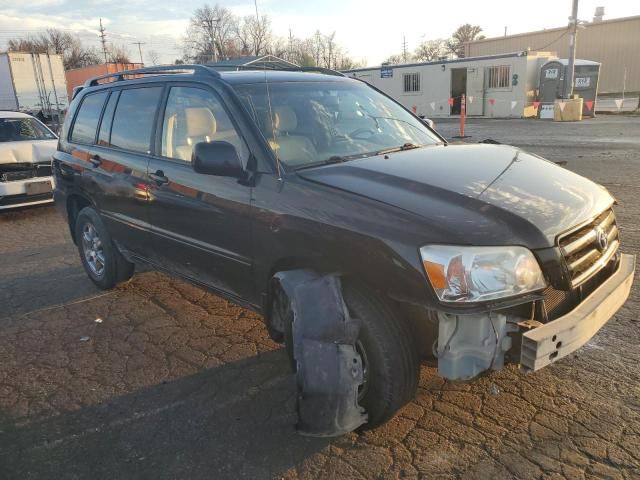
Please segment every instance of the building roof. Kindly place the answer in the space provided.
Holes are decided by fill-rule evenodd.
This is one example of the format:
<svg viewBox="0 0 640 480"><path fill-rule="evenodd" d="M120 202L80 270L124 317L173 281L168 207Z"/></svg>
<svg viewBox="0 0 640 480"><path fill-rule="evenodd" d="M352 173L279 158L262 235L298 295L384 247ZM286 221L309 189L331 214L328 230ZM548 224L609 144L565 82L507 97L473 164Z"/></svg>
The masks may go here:
<svg viewBox="0 0 640 480"><path fill-rule="evenodd" d="M597 66L602 65L598 62L597 62L589 60L579 59L575 59L574 65L577 66ZM550 60L543 65L543 66L554 62L559 63L565 66L569 65L568 64L568 59L564 58L565 59L558 59Z"/></svg>
<svg viewBox="0 0 640 480"><path fill-rule="evenodd" d="M368 67L346 70L341 71L344 73L348 73L375 70L387 67L392 68L411 67L429 65L437 65L453 63L457 63L471 61L495 59L503 58L528 56L528 52L523 51L522 51L508 53L473 57L466 57L451 59L446 59L424 62L419 62L400 64L391 64Z"/></svg>
<svg viewBox="0 0 640 480"><path fill-rule="evenodd" d="M488 42L499 41L512 38L523 37L534 34L554 32L560 32L568 29L565 25L561 27L557 27L514 34L504 36L500 36L480 39L464 43L467 44L479 44ZM631 16L629 17L623 17L595 22L589 22L584 24L585 27L589 27L618 22L634 21L640 19L640 16Z"/></svg>

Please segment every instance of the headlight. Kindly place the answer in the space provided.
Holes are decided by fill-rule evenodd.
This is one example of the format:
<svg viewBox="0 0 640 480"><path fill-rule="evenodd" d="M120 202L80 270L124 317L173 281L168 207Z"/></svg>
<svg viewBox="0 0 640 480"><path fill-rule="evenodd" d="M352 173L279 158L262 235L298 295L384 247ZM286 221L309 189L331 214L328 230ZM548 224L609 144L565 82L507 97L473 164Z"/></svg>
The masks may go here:
<svg viewBox="0 0 640 480"><path fill-rule="evenodd" d="M471 247L436 245L428 245L420 249L423 264L430 282L440 300L444 302L478 302L509 297L543 289L547 285L538 263L530 250L520 246L504 247Z"/></svg>

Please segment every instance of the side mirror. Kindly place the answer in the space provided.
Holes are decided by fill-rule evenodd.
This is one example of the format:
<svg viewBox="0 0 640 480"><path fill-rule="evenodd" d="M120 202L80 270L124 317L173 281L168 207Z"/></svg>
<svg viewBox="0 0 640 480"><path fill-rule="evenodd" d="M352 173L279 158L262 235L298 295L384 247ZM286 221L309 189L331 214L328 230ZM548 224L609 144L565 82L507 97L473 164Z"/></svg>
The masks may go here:
<svg viewBox="0 0 640 480"><path fill-rule="evenodd" d="M426 118L421 118L422 122L426 125L432 129L436 128L435 127L433 120Z"/></svg>
<svg viewBox="0 0 640 480"><path fill-rule="evenodd" d="M222 141L215 141L211 142L203 142L197 143L194 147L192 157L192 166L195 172L203 174L239 178L243 176L243 168L235 147L228 142Z"/></svg>

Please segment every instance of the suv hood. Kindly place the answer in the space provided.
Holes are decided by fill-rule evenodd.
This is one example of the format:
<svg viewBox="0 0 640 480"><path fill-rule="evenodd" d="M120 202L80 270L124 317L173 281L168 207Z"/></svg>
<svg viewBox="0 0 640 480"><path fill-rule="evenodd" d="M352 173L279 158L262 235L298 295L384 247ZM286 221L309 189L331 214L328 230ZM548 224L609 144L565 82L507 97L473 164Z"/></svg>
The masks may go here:
<svg viewBox="0 0 640 480"><path fill-rule="evenodd" d="M389 154L388 158L377 156L299 171L299 175L305 179L370 198L426 218L433 228L428 241L480 245L519 244L534 248L544 248L554 245L557 235L566 231L610 207L614 200L604 187L542 158L511 146L475 144L461 145L433 146Z"/></svg>
<svg viewBox="0 0 640 480"><path fill-rule="evenodd" d="M0 142L0 164L25 163L33 163L50 161L56 150L57 140L54 139L50 140L23 141L13 142Z"/></svg>

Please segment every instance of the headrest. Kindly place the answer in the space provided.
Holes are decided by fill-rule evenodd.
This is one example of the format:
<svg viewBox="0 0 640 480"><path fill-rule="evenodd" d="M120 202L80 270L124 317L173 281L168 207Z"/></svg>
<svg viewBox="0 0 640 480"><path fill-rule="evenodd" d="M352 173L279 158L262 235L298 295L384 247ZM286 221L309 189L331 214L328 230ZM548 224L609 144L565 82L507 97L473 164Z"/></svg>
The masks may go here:
<svg viewBox="0 0 640 480"><path fill-rule="evenodd" d="M212 136L216 133L217 125L215 118L210 110L204 107L190 107L184 109L185 117L186 133L187 137L201 137Z"/></svg>
<svg viewBox="0 0 640 480"><path fill-rule="evenodd" d="M344 100L339 103L338 110L339 114L339 118L344 119L354 119L363 117L363 113L359 109L355 102L351 101Z"/></svg>
<svg viewBox="0 0 640 480"><path fill-rule="evenodd" d="M273 113L274 119L274 128L279 131L283 131L288 132L296 129L297 125L297 117L294 110L288 106L281 106L275 108Z"/></svg>

